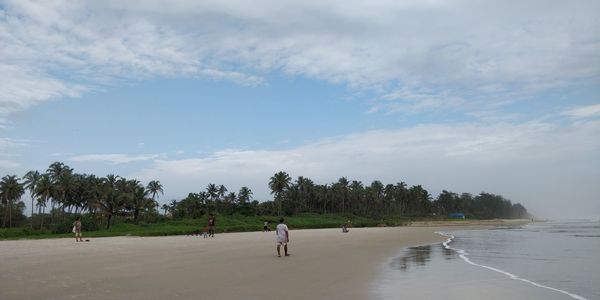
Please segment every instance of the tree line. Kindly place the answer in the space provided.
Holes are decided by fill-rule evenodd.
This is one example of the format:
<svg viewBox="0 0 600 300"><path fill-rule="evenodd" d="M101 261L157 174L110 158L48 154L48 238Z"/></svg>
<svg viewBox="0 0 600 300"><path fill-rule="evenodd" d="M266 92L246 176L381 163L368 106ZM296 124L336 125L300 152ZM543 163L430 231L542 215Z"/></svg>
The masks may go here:
<svg viewBox="0 0 600 300"><path fill-rule="evenodd" d="M157 200L164 191L159 181L151 181L145 186L139 181L114 175L100 176L74 173L72 168L60 162L54 162L43 174L32 170L19 179L16 175L5 175L0 182L0 211L3 227L18 226L28 221L31 228L51 228L56 224L68 224L67 216L86 215L97 224L102 223L108 229L116 216L137 224L141 219L146 222L155 222L161 219L199 218L208 213L252 215L296 215L302 213L340 214L380 218L387 216L422 217L443 217L451 213L463 213L470 218L529 218L526 208L519 203L515 204L499 195L484 192L474 196L468 193L457 194L445 190L435 198L420 185L409 186L405 183L385 184L377 180L367 184L342 177L334 183L318 184L309 178L301 176L294 180L284 171L276 172L267 183L275 199L266 201L254 200L251 188L243 187L237 192L229 191L224 185L210 184L202 191L190 193L183 199L171 201L160 206ZM31 217L27 220L23 213L25 205L20 199L27 191L31 197Z"/></svg>
<svg viewBox="0 0 600 300"><path fill-rule="evenodd" d="M114 217L127 215L131 217L134 223L138 223L140 215L146 215L157 211L158 205L156 199L158 195L163 193L163 188L159 181L151 181L145 186L138 181L128 179L114 175L99 177L92 175L74 173L72 168L60 162L55 162L49 166L44 174L37 171L29 171L23 176L22 180L15 175L6 175L0 181L0 212L3 216L2 227L12 227L24 222L26 218L23 213L25 205L20 199L27 191L31 197L31 216L28 221L31 228L50 228L54 225L67 223L67 215L89 215L96 220L105 219L106 227L109 228Z"/></svg>
<svg viewBox="0 0 600 300"><path fill-rule="evenodd" d="M446 216L451 213L464 213L466 217L483 219L498 218L529 218L527 211L520 203L513 204L502 196L483 192L475 196L468 193L456 194L445 190L435 198L425 189L420 185L409 186L404 182L384 185L380 180L374 180L369 185L356 180L349 181L346 177L341 177L338 181L328 184L316 184L311 179L301 176L294 180L285 172L279 172L270 178L269 185L275 198L273 203L265 202L260 204L271 208L270 214L280 214L291 215L303 212L350 214L375 218L394 215L395 216L417 217Z"/></svg>

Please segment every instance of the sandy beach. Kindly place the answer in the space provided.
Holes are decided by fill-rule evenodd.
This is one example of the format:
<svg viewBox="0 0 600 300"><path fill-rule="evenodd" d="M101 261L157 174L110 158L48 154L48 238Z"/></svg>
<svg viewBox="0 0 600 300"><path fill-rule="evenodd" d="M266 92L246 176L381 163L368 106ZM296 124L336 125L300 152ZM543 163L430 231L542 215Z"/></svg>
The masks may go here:
<svg viewBox="0 0 600 300"><path fill-rule="evenodd" d="M400 249L407 246L435 243L446 239L434 233L444 227L417 227L371 228L353 228L350 233L344 234L338 229L294 230L290 232L290 257L277 258L274 232L258 232L218 234L214 239L194 236L96 238L84 243L77 243L72 239L0 241L0 299L242 299L369 299L369 289L383 264Z"/></svg>

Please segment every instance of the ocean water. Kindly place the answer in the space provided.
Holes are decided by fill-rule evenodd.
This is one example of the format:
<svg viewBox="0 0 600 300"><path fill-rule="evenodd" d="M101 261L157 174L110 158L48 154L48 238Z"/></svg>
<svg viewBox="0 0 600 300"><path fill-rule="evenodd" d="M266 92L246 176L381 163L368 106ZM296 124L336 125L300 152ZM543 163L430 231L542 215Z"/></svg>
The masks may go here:
<svg viewBox="0 0 600 300"><path fill-rule="evenodd" d="M521 227L442 232L448 239L445 243L407 248L383 266L382 274L375 283L371 291L372 296L377 299L512 299L600 299L600 220L568 220L529 224Z"/></svg>

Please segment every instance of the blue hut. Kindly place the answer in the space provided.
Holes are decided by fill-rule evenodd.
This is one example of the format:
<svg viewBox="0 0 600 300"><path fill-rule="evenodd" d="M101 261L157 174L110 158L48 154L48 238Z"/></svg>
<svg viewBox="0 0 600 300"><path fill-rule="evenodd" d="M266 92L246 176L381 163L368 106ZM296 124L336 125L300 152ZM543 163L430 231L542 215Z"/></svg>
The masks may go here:
<svg viewBox="0 0 600 300"><path fill-rule="evenodd" d="M451 213L447 216L450 218L455 219L465 219L465 214L463 213Z"/></svg>

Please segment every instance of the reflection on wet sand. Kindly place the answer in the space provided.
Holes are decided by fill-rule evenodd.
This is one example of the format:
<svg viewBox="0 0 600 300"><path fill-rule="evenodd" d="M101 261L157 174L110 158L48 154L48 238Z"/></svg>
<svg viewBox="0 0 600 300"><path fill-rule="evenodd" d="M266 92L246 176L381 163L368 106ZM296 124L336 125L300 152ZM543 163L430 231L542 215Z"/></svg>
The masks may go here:
<svg viewBox="0 0 600 300"><path fill-rule="evenodd" d="M447 259L453 259L458 257L456 251L449 249L447 249L440 244L436 245L428 245L412 247L406 249L402 256L394 258L390 263L390 268L397 270L407 271L411 266L414 267L424 266L428 264L431 260L433 255L439 255Z"/></svg>

